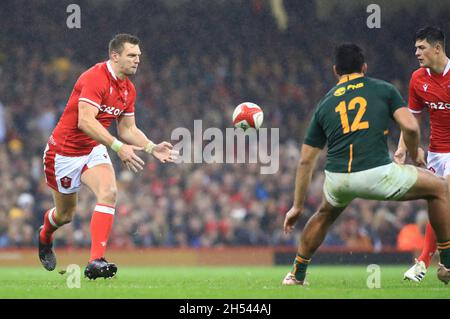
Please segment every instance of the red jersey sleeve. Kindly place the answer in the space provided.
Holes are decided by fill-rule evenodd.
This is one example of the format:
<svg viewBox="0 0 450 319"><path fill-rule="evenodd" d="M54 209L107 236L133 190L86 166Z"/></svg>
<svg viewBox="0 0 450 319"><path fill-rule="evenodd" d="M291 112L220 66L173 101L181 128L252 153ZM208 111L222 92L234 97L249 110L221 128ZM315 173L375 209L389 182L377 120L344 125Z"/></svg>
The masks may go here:
<svg viewBox="0 0 450 319"><path fill-rule="evenodd" d="M409 85L408 106L409 109L414 113L421 113L424 107L424 104L421 99L420 99L416 93L416 88L415 90L416 82L416 78L415 73L413 73Z"/></svg>
<svg viewBox="0 0 450 319"><path fill-rule="evenodd" d="M135 107L136 95L136 91L134 85L133 85L130 80L129 85L130 90L129 95L129 103L127 103L127 106L124 111L122 115L125 116L134 116L135 114Z"/></svg>
<svg viewBox="0 0 450 319"><path fill-rule="evenodd" d="M79 101L83 101L96 107L101 110L101 105L104 95L106 91L105 81L103 77L95 72L90 72L80 79L81 91L80 89Z"/></svg>

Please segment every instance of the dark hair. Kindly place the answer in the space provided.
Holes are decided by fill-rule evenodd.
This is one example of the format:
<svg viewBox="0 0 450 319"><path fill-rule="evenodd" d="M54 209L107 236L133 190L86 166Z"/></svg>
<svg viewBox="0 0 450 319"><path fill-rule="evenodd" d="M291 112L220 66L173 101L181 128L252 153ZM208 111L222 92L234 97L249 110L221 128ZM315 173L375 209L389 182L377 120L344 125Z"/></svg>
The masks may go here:
<svg viewBox="0 0 450 319"><path fill-rule="evenodd" d="M434 26L428 26L420 29L416 32L414 40L416 41L419 40L425 40L429 43L435 45L438 41L445 50L445 35L442 30L438 27Z"/></svg>
<svg viewBox="0 0 450 319"><path fill-rule="evenodd" d="M124 44L126 43L130 43L131 44L136 45L140 43L140 41L136 36L128 34L116 34L113 39L110 40L108 48L109 49L109 53L110 55L113 51L118 53L121 54L124 48Z"/></svg>
<svg viewBox="0 0 450 319"><path fill-rule="evenodd" d="M355 44L351 43L346 43L338 46L335 50L335 61L336 71L338 75L348 74L362 71L363 64L365 63L363 52L361 48Z"/></svg>

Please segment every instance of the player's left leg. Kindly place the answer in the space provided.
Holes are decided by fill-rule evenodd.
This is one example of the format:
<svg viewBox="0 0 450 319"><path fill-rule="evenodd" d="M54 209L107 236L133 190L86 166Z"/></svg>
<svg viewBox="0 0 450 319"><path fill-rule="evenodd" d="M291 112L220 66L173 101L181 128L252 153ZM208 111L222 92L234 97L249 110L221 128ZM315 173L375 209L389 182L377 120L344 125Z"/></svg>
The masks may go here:
<svg viewBox="0 0 450 319"><path fill-rule="evenodd" d="M427 272L427 269L430 265L432 259L437 249L437 241L436 236L432 227L429 221L426 226L425 234L424 239L424 243L421 255L415 260L415 264L404 273L404 279L411 280L417 282L421 282L424 278Z"/></svg>
<svg viewBox="0 0 450 319"><path fill-rule="evenodd" d="M441 263L439 263L438 268L438 278L446 284L450 283L450 267L445 267L442 262L442 257L441 259ZM447 255L449 255L448 250L449 252L450 246L450 241L449 241L445 243L438 243L437 241L437 237L433 229L433 233L435 240L435 252L437 249L440 253L441 256L444 252L444 250L447 250ZM449 195L450 193L450 161L448 161L449 167L445 172L445 177L447 181L449 190Z"/></svg>
<svg viewBox="0 0 450 319"><path fill-rule="evenodd" d="M305 282L306 270L312 256L322 243L330 227L341 213L345 209L346 205L341 207L335 207L328 202L324 195L320 208L310 218L305 226L301 235L297 252L292 271L284 278L283 283L285 285L303 285Z"/></svg>
<svg viewBox="0 0 450 319"><path fill-rule="evenodd" d="M86 170L81 177L81 181L95 194L97 201L91 220L91 247L89 263L84 274L89 278L94 279L101 276L105 278L114 276L117 271L116 265L109 263L105 260L104 255L114 219L117 191L114 169L111 164L100 164Z"/></svg>
<svg viewBox="0 0 450 319"><path fill-rule="evenodd" d="M404 279L411 280L417 282L421 282L424 278L430 265L431 261L437 250L437 239L434 230L429 222L428 222L426 226L424 238L424 242L421 254L415 261L415 264L404 273ZM448 183L450 183L450 154L429 152L427 160L428 164L427 165L428 169L439 176L444 176L447 180ZM450 193L450 184L449 185L449 195Z"/></svg>
<svg viewBox="0 0 450 319"><path fill-rule="evenodd" d="M433 257L437 249L437 241L436 236L432 227L430 223L428 222L426 226L426 228L424 238L424 244L421 255L418 258L418 260L423 262L424 263L426 268L430 267L431 260Z"/></svg>
<svg viewBox="0 0 450 319"><path fill-rule="evenodd" d="M441 264L438 273L438 278L446 284L450 281L450 198L448 192L448 187L447 180L437 176L424 169L416 168L418 173L417 180L413 186L403 195L398 200L405 200L426 199L428 204L428 211L429 219L437 238L437 247L440 253L440 260ZM407 167L408 165L403 166Z"/></svg>
<svg viewBox="0 0 450 319"><path fill-rule="evenodd" d="M75 212L77 201L77 193L64 194L52 189L52 193L54 201L55 207L48 210L44 215L43 225L39 228L38 237L38 256L44 268L50 271L54 270L56 266L56 256L53 247L53 242L54 232L63 225L70 223Z"/></svg>

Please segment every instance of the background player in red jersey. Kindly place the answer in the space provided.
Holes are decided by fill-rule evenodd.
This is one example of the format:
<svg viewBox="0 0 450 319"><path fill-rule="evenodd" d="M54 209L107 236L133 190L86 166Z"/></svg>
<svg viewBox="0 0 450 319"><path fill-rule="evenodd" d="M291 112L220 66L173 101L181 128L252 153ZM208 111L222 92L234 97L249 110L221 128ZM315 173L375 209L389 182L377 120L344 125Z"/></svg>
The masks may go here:
<svg viewBox="0 0 450 319"><path fill-rule="evenodd" d="M430 143L427 158L427 165L428 169L450 181L450 61L445 52L445 35L438 27L426 27L417 31L415 39L416 56L421 67L413 73L410 81L408 107L420 122L420 116L424 108L428 108L430 119ZM424 246L421 254L416 260L416 264L404 273L404 278L418 282L422 281L432 258L437 248L442 249L447 247L437 247L435 234L429 222L426 227ZM394 158L397 163L405 163L406 147L401 136Z"/></svg>
<svg viewBox="0 0 450 319"><path fill-rule="evenodd" d="M84 274L90 279L112 277L117 271L116 265L107 262L104 257L105 250L114 219L117 189L114 170L105 146L111 147L129 170L136 172L143 169L144 161L134 152L144 150L163 162L173 162L177 154L170 143L165 142L155 145L141 130L136 127L134 113L136 94L134 86L127 77L136 73L141 53L138 38L127 34L118 34L109 42L109 60L98 64L83 73L77 81L61 118L49 139L43 158L47 184L52 188L55 207L47 211L44 216L44 223L39 232L39 257L44 268L51 271L56 268L56 259L53 249L53 234L56 229L71 221L77 205L77 194L82 182L95 194L97 201L91 220L91 245L90 258ZM118 136L124 143L110 134L107 129L113 120L117 120Z"/></svg>

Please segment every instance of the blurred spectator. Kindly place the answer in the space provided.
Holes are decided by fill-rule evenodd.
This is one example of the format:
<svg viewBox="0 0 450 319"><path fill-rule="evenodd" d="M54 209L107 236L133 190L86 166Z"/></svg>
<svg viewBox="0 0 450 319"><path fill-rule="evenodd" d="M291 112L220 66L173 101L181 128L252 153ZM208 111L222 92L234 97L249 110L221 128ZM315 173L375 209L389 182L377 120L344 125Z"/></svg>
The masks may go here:
<svg viewBox="0 0 450 319"><path fill-rule="evenodd" d="M373 248L371 240L367 231L363 225L359 222L359 218L355 215L350 213L342 225L341 232L341 237L345 244L345 246L351 250L353 249L358 250L365 250L369 251Z"/></svg>
<svg viewBox="0 0 450 319"><path fill-rule="evenodd" d="M4 105L3 105L0 100L0 143L4 143L6 138L7 129L6 124L6 114Z"/></svg>
<svg viewBox="0 0 450 319"><path fill-rule="evenodd" d="M423 246L424 237L423 236L427 222L427 211L421 210L416 217L416 222L411 224L407 224L403 226L398 235L397 244L397 248L402 251L412 251L416 252L421 250Z"/></svg>

